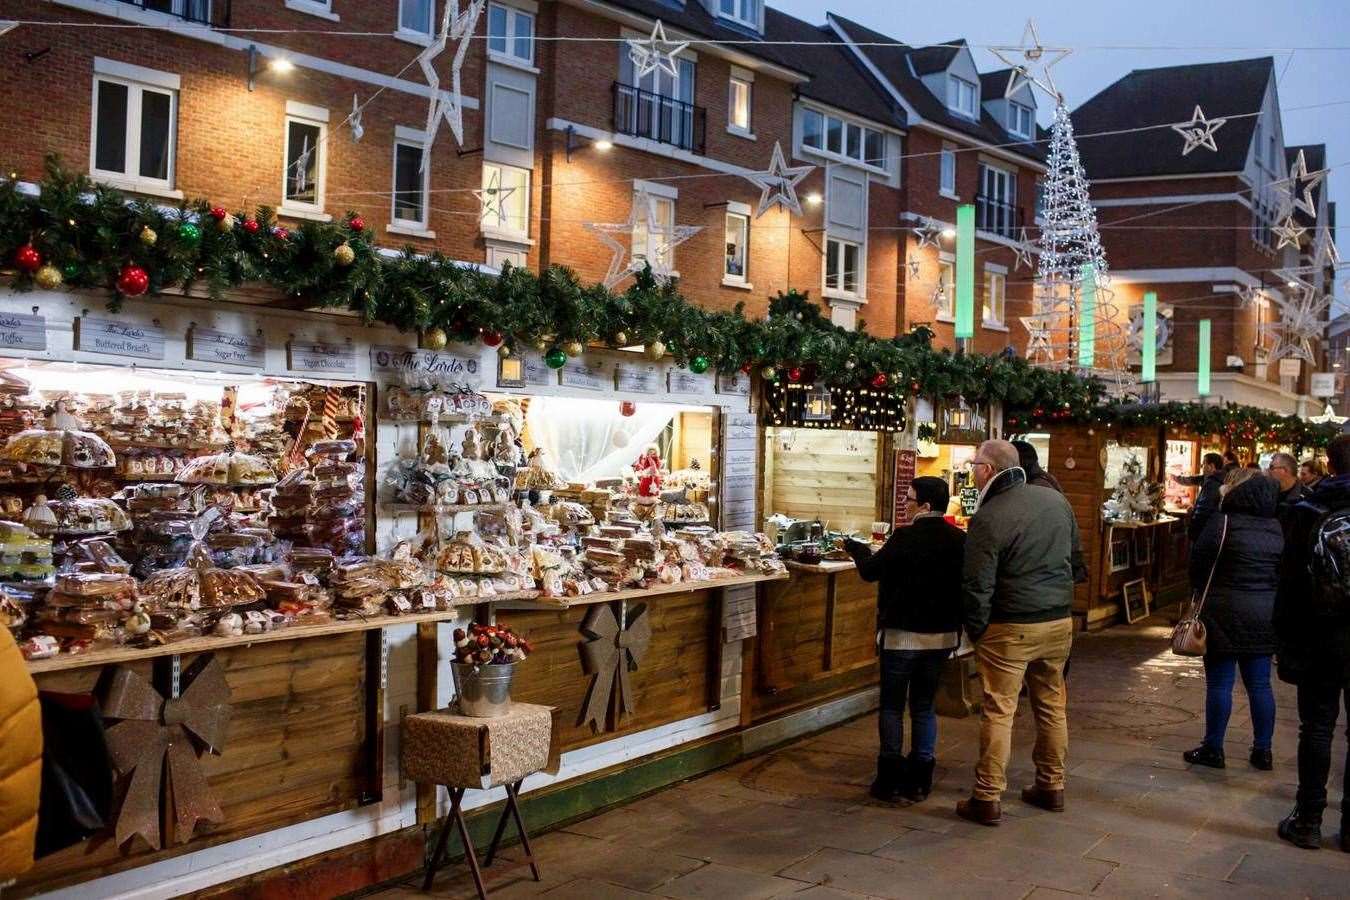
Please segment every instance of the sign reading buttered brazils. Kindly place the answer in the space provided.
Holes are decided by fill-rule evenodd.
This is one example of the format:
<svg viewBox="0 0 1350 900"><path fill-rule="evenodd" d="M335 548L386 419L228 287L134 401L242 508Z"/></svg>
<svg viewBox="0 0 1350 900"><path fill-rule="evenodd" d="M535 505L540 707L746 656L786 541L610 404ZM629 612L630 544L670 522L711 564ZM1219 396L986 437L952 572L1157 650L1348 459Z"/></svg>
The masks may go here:
<svg viewBox="0 0 1350 900"><path fill-rule="evenodd" d="M317 375L356 375L355 348L348 342L330 342L292 339L287 343L288 361L288 370Z"/></svg>
<svg viewBox="0 0 1350 900"><path fill-rule="evenodd" d="M457 354L441 350L418 349L387 346L372 346L370 353L372 372L377 374L419 377L423 377L439 382L470 385L476 385L481 380L482 368L477 356Z"/></svg>
<svg viewBox="0 0 1350 900"><path fill-rule="evenodd" d="M80 316L74 319L73 329L74 349L83 352L142 359L163 360L165 356L165 331L158 326L138 324L126 321Z"/></svg>

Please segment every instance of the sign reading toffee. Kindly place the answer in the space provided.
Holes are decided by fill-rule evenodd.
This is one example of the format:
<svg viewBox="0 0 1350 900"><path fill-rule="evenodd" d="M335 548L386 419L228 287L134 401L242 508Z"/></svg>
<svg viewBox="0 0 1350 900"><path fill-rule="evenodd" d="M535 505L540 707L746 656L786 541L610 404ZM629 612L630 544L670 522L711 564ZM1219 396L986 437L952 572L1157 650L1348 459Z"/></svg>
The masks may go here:
<svg viewBox="0 0 1350 900"><path fill-rule="evenodd" d="M41 352L47 350L45 317L38 315L0 313L0 349L15 351L32 351Z"/></svg>

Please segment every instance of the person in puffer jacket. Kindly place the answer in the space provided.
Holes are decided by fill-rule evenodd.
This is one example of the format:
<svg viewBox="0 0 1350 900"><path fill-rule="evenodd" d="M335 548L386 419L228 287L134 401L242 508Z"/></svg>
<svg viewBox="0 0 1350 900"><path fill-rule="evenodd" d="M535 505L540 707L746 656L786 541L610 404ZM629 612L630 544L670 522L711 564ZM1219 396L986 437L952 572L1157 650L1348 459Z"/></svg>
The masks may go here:
<svg viewBox="0 0 1350 900"><path fill-rule="evenodd" d="M1224 738L1232 709L1232 693L1239 670L1248 696L1254 735L1249 760L1256 769L1269 770L1273 767L1271 744L1276 712L1271 680L1272 658L1277 646L1273 621L1284 536L1277 514L1279 484L1254 469L1232 469L1225 477L1219 508L1210 518L1190 553L1190 580L1194 592L1202 592L1214 571L1199 617L1206 629L1206 727L1203 745L1182 754L1188 764L1225 768Z"/></svg>
<svg viewBox="0 0 1350 900"><path fill-rule="evenodd" d="M42 739L41 716L35 684L28 672L25 661L8 629L0 627L0 887L28 870L33 864L41 774Z"/></svg>

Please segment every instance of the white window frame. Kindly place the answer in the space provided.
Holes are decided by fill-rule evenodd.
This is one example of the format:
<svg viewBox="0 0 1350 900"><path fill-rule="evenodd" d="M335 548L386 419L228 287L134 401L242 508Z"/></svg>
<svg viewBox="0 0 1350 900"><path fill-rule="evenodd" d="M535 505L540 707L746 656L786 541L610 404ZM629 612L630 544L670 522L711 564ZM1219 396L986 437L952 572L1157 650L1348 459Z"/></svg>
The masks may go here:
<svg viewBox="0 0 1350 900"><path fill-rule="evenodd" d="M651 198L655 211L669 208L669 220L660 224L673 233L677 214L678 191L660 183L634 181L634 203L640 197L640 188L645 188L647 195ZM647 245L650 239L649 231L640 231L635 226L630 239L630 256L635 264L640 260L650 259ZM669 250L670 258L664 262L672 277L678 277L678 272L675 267L675 247L671 246Z"/></svg>
<svg viewBox="0 0 1350 900"><path fill-rule="evenodd" d="M822 263L822 275L823 297L856 300L865 297L866 255L866 245L857 242L837 237L826 236ZM855 290L850 291L845 288L845 247L852 247L856 249L857 269L854 274L854 282ZM831 284L829 272L832 257L836 256L835 263L838 275L836 284Z"/></svg>
<svg viewBox="0 0 1350 900"><path fill-rule="evenodd" d="M753 138L753 80L742 77L734 71L728 82L728 118L727 131L738 136ZM745 123L736 122L737 98L738 90L743 90L745 99Z"/></svg>
<svg viewBox="0 0 1350 900"><path fill-rule="evenodd" d="M763 0L730 0L734 10L743 3L747 4L751 9L752 20L743 18L735 12L727 13L722 10L722 0L715 0L718 18L745 26L760 31L763 14Z"/></svg>
<svg viewBox="0 0 1350 900"><path fill-rule="evenodd" d="M947 94L947 106L951 111L968 118L974 119L978 118L979 92L978 86L971 82L954 74L948 73ZM963 95L968 97L970 102L968 107L962 104Z"/></svg>
<svg viewBox="0 0 1350 900"><path fill-rule="evenodd" d="M336 22L341 19L332 9L332 0L284 0L284 5L286 9L303 13Z"/></svg>
<svg viewBox="0 0 1350 900"><path fill-rule="evenodd" d="M825 159L839 161L887 176L891 176L891 169L885 164L890 161L885 159L881 165L865 162L866 156L867 131L875 132L881 136L884 150L887 132L866 124L861 121L813 107L803 106L801 114L803 118L801 148L803 152L815 155ZM814 147L805 142L804 118L809 115L820 116L821 126L821 147ZM841 153L828 150L829 120L839 121L841 128ZM859 157L847 156L847 135L850 127L859 128Z"/></svg>
<svg viewBox="0 0 1350 900"><path fill-rule="evenodd" d="M731 232L733 218L740 219L743 236L742 251L742 273L738 275L728 273L726 267L727 262L724 251L722 285L742 289L752 289L749 279L750 245L751 223L752 218L750 205L732 200L727 205L724 221L724 245Z"/></svg>
<svg viewBox="0 0 1350 900"><path fill-rule="evenodd" d="M485 236L521 243L528 243L531 205L530 193L532 177L532 170L493 161L485 161L480 175L481 181L480 186L486 184L489 168L495 168L500 172L510 172L516 175L524 174L522 229L516 229L503 224L500 217L497 223L489 223L479 216L479 226Z"/></svg>
<svg viewBox="0 0 1350 900"><path fill-rule="evenodd" d="M957 190L957 156L955 144L944 143L940 151L939 160L939 192L942 196L955 200L960 200Z"/></svg>
<svg viewBox="0 0 1350 900"><path fill-rule="evenodd" d="M999 330L1007 330L1006 321L1006 304L1007 268L996 264L986 263L984 267L985 282L982 303L982 323L984 327ZM991 300L996 284L999 289L997 293L998 302L993 310L995 315L990 316Z"/></svg>
<svg viewBox="0 0 1350 900"><path fill-rule="evenodd" d="M535 40L538 22L536 13L509 4L493 2L488 5L486 20L488 30L488 55L490 59L516 65L535 66ZM502 9L506 15L505 51L493 49L491 45L491 14L494 9ZM514 52L514 46L517 39L515 35L515 20L522 16L530 21L529 56L521 57Z"/></svg>
<svg viewBox="0 0 1350 900"><path fill-rule="evenodd" d="M181 199L184 195L175 188L179 92L181 83L178 75L97 57L93 64L94 75L91 85L91 114L89 170L94 180L131 191ZM101 80L127 87L127 116L124 151L127 171L119 172L97 169L98 129L98 84ZM158 179L140 175L140 138L143 95L144 90L168 94L170 98L170 116L167 179Z"/></svg>
<svg viewBox="0 0 1350 900"><path fill-rule="evenodd" d="M1007 126L1008 132L1014 136L1030 139L1033 135L1035 118L1033 109L1027 105L1009 100L1007 104L1008 109ZM1024 117L1026 121L1026 129L1021 127Z"/></svg>
<svg viewBox="0 0 1350 900"><path fill-rule="evenodd" d="M939 253L938 274L938 281L934 286L934 294L938 284L942 284L945 289L943 294L944 306L934 308L934 317L936 321L950 324L955 322L955 258L953 254L944 251ZM944 278L944 272L950 272L950 278Z"/></svg>
<svg viewBox="0 0 1350 900"><path fill-rule="evenodd" d="M390 224L385 228L390 233L429 238L435 238L435 232L429 230L430 214L430 182L431 166L428 157L429 152L428 143L423 132L402 126L396 126L392 152ZM398 202L398 149L402 146L415 148L423 153L423 165L421 173L421 201L422 219L417 221L400 218L397 214Z"/></svg>
<svg viewBox="0 0 1350 900"><path fill-rule="evenodd" d="M426 31L405 25L403 18L403 0L397 0L398 4L396 10L396 29L393 35L397 38L425 46L431 44L436 25L436 1L432 0L430 5Z"/></svg>
<svg viewBox="0 0 1350 900"><path fill-rule="evenodd" d="M327 141L329 110L288 100L283 125L283 165L281 183L281 203L277 210L280 215L328 222L332 217L324 212L326 197ZM317 200L313 203L290 200L287 195L290 163L290 127L292 123L318 127L319 135L315 150L318 155L315 196Z"/></svg>

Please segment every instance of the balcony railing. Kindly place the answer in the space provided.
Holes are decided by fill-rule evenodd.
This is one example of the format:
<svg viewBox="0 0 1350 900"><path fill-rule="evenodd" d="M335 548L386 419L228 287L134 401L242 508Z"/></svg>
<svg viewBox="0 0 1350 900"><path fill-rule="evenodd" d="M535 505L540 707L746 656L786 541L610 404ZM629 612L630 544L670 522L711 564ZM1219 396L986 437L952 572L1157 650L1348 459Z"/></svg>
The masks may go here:
<svg viewBox="0 0 1350 900"><path fill-rule="evenodd" d="M1019 239L1024 223L1024 215L1021 208L1013 204L981 194L976 195L976 229L988 232L1012 239Z"/></svg>
<svg viewBox="0 0 1350 900"><path fill-rule="evenodd" d="M232 0L120 0L120 2L147 10L173 16L189 22L215 27L224 28L229 27Z"/></svg>
<svg viewBox="0 0 1350 900"><path fill-rule="evenodd" d="M706 120L707 109L616 81L613 86L613 124L616 132L657 141L699 154L705 152Z"/></svg>

